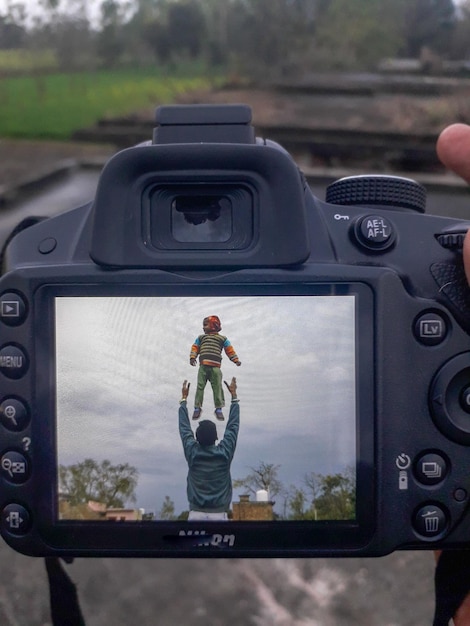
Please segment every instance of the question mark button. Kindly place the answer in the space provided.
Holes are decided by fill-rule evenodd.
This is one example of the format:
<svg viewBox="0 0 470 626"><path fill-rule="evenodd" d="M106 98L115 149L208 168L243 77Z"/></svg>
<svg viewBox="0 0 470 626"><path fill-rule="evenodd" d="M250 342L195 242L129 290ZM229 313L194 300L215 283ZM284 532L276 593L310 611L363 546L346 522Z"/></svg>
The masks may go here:
<svg viewBox="0 0 470 626"><path fill-rule="evenodd" d="M29 463L26 457L20 453L12 450L11 450L4 453L0 461L0 466L3 477L7 479L10 482L16 484L22 484L28 479L30 471Z"/></svg>

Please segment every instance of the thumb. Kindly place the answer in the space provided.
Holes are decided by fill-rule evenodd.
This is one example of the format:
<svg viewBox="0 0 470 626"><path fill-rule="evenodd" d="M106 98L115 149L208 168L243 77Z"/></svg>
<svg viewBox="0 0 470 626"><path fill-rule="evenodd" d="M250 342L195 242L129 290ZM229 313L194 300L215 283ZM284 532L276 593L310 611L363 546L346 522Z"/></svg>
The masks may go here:
<svg viewBox="0 0 470 626"><path fill-rule="evenodd" d="M463 249L463 257L465 273L470 286L470 229L466 235L464 242Z"/></svg>
<svg viewBox="0 0 470 626"><path fill-rule="evenodd" d="M445 167L449 169L469 183L470 183L470 126L466 124L458 123L449 126L443 130L438 138L436 146L436 151L439 158Z"/></svg>

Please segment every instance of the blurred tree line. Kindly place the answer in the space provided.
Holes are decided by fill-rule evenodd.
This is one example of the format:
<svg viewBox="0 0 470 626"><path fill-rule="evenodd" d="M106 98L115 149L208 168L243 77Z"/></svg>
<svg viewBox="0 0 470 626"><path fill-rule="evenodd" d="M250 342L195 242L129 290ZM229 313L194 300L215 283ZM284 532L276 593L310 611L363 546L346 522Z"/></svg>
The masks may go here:
<svg viewBox="0 0 470 626"><path fill-rule="evenodd" d="M445 59L464 59L470 57L470 0L352 0L40 0L41 9L32 19L23 0L8 0L7 9L0 16L0 49L53 49L60 65L66 70L157 63L164 65L190 60L202 61L210 67L219 67L254 78L295 77L312 71L342 69L374 69L380 59L387 57L418 58L424 50Z"/></svg>

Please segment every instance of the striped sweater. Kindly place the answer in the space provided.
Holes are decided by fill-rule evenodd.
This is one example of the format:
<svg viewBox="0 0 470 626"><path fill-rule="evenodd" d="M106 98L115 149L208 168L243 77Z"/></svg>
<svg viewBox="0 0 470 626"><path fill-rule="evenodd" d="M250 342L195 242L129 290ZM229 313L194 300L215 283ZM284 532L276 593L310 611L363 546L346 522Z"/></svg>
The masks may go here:
<svg viewBox="0 0 470 626"><path fill-rule="evenodd" d="M221 367L222 353L222 349L224 350L229 359L235 363L239 362L239 358L229 340L224 336L217 333L210 333L199 335L196 339L191 348L190 356L190 360L196 359L199 354L199 361L201 365L213 367Z"/></svg>

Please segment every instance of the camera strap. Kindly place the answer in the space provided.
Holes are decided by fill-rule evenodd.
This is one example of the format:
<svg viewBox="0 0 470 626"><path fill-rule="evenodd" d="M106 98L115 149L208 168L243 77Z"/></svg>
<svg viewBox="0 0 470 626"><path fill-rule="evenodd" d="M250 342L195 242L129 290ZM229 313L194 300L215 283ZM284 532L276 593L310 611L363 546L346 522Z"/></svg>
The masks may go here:
<svg viewBox="0 0 470 626"><path fill-rule="evenodd" d="M52 622L53 626L85 626L85 622L80 607L76 587L64 569L59 559L55 557L47 557L45 561L49 584L50 606Z"/></svg>
<svg viewBox="0 0 470 626"><path fill-rule="evenodd" d="M470 550L462 550L458 551L448 550L444 550L441 554L436 567L435 576L435 612L433 626L448 626L449 622L453 617L470 591Z"/></svg>

